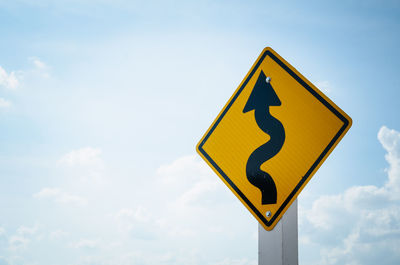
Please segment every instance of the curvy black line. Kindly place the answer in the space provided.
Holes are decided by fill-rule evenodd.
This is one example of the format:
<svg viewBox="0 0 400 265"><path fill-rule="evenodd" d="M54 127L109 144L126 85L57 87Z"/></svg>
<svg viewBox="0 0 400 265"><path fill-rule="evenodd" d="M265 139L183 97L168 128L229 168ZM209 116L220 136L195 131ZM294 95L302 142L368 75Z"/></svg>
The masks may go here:
<svg viewBox="0 0 400 265"><path fill-rule="evenodd" d="M262 145L252 152L246 164L246 173L248 181L261 191L261 204L276 204L277 200L277 191L275 183L271 175L267 172L261 170L261 165L279 153L285 141L285 131L281 122L270 114L270 106L280 106L281 102L270 83L270 79L266 80L266 77L263 71L261 71L255 85L243 110L243 114L254 110L254 114L257 125L261 130L270 136L270 138L268 142Z"/></svg>

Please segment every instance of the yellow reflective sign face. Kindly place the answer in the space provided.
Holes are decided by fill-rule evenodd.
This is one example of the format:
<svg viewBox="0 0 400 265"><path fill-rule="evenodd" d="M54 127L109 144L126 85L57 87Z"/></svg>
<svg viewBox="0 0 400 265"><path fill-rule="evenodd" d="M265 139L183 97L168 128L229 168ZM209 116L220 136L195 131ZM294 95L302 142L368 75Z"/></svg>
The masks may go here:
<svg viewBox="0 0 400 265"><path fill-rule="evenodd" d="M266 230L271 230L276 224L317 170L351 126L351 118L338 107L294 68L270 48L265 48L242 82L198 144L197 151L202 157L263 226Z"/></svg>

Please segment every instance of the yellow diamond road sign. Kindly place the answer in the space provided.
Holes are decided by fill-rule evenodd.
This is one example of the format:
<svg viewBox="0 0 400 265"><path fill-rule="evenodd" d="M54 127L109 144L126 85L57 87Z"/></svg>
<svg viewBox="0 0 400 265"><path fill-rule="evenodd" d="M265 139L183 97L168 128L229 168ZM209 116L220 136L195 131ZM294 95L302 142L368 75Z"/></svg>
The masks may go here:
<svg viewBox="0 0 400 265"><path fill-rule="evenodd" d="M352 119L286 61L270 48L265 48L244 79L198 144L197 151L209 165L263 226L266 230L271 230L276 224L317 170L351 126Z"/></svg>

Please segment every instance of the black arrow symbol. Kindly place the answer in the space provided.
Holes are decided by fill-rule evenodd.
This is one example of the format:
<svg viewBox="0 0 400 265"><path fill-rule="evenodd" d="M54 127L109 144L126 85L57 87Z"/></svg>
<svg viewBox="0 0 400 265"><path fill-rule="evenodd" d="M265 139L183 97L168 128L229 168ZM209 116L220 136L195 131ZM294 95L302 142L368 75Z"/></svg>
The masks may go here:
<svg viewBox="0 0 400 265"><path fill-rule="evenodd" d="M267 78L262 70L242 113L245 113L254 110L255 119L258 126L261 130L270 136L270 140L256 149L250 156L247 162L246 169L246 174L250 183L260 189L262 197L262 204L275 204L277 200L277 192L275 183L272 177L268 173L261 170L260 168L262 164L280 152L285 140L285 131L282 123L270 114L270 106L280 106L281 102L270 83L270 78Z"/></svg>

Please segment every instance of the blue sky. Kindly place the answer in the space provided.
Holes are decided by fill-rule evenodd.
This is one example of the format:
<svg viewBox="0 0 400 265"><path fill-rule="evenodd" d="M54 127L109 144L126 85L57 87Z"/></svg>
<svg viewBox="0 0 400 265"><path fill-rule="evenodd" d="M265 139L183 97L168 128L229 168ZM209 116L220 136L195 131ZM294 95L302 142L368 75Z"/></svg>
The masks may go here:
<svg viewBox="0 0 400 265"><path fill-rule="evenodd" d="M179 264L242 265L257 264L257 222L195 153L195 145L241 81L263 48L269 45L352 117L354 125L299 197L299 264L393 264L400 262L400 157L399 81L397 77L400 66L400 6L398 1L288 1L284 3L273 1L60 1L0 1L0 215L0 264L77 264Z"/></svg>

